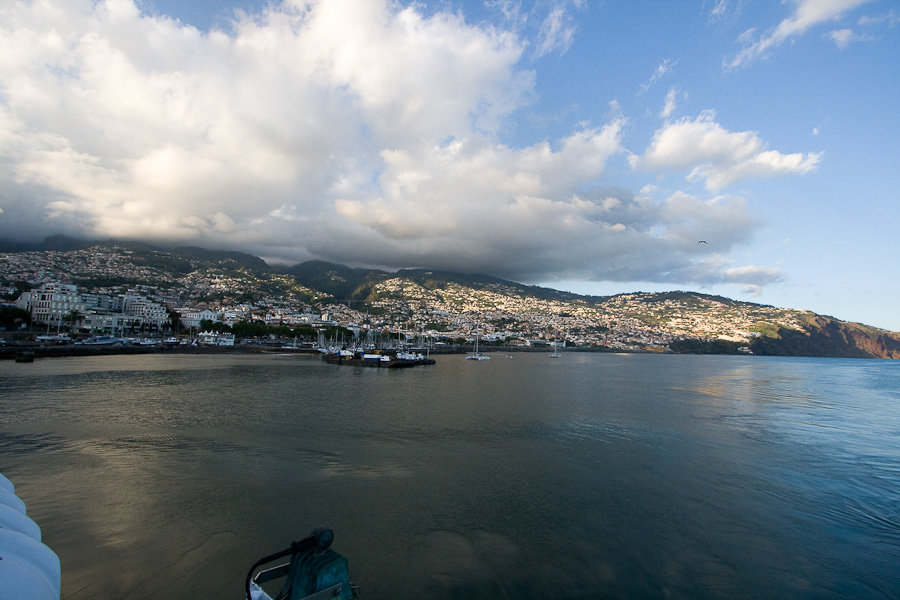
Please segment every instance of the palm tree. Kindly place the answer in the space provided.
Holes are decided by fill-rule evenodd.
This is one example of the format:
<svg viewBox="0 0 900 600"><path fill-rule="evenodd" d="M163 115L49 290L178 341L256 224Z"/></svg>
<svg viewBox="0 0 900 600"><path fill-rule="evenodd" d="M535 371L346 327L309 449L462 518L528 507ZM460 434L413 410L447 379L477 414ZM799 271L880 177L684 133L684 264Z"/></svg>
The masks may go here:
<svg viewBox="0 0 900 600"><path fill-rule="evenodd" d="M71 323L70 328L70 332L75 332L77 322L82 316L80 312L75 308L68 313L67 318Z"/></svg>

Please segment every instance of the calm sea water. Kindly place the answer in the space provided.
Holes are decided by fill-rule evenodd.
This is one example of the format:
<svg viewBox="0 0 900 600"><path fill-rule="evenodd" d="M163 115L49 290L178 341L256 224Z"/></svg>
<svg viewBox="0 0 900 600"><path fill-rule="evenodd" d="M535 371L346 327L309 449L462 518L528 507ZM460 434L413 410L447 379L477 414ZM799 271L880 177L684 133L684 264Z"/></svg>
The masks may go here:
<svg viewBox="0 0 900 600"><path fill-rule="evenodd" d="M62 563L64 599L241 599L245 573L257 558L281 549L322 523L336 530L335 549L346 556L364 599L465 598L900 598L900 362L824 359L586 354L568 353L556 361L543 354L495 355L490 362L465 361L462 356L440 356L436 366L394 371L331 366L309 356L125 356L38 360L32 364L0 363L0 469L12 482Z"/></svg>

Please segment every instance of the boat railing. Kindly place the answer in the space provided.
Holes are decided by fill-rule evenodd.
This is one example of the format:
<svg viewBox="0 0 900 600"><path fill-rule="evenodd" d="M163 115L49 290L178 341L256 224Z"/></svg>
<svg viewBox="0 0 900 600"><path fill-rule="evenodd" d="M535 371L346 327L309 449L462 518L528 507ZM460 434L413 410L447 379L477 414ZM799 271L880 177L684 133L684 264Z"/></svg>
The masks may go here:
<svg viewBox="0 0 900 600"><path fill-rule="evenodd" d="M324 527L316 527L308 537L293 543L286 549L258 560L248 572L245 584L246 600L265 600L271 597L261 589L261 584L283 578L287 578L282 587L275 597L281 600L317 600L321 598L339 598L343 600L357 600L359 590L350 584L346 558L330 548L334 535L332 530ZM260 567L290 556L290 562L257 572Z"/></svg>

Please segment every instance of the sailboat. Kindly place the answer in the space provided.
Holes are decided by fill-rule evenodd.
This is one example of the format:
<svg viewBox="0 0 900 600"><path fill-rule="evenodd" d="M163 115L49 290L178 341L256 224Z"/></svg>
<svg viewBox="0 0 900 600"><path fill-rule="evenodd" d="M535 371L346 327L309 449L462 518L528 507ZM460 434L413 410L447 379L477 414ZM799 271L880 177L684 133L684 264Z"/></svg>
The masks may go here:
<svg viewBox="0 0 900 600"><path fill-rule="evenodd" d="M479 341L479 336L480 332L479 328L479 324L476 320L476 332L475 337L474 350L472 355L466 357L466 360L490 360L490 357L484 355L480 353L478 349Z"/></svg>
<svg viewBox="0 0 900 600"><path fill-rule="evenodd" d="M560 358L561 356L560 349L559 351L560 346L560 342L558 340L553 342L553 349L554 347L552 354L551 353L550 358ZM564 346L565 342L565 341L561 342Z"/></svg>
<svg viewBox="0 0 900 600"><path fill-rule="evenodd" d="M560 358L561 354L559 350L559 346L557 342L553 344L554 348L553 351L550 356L550 358Z"/></svg>

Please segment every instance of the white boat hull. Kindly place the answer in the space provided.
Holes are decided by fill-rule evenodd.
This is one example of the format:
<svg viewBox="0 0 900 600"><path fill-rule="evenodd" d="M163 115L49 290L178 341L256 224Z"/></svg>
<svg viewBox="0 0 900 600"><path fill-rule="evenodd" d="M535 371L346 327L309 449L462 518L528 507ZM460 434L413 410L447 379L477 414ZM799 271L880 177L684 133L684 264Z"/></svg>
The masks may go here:
<svg viewBox="0 0 900 600"><path fill-rule="evenodd" d="M59 559L53 551L41 542L41 532L37 524L27 516L24 502L15 495L13 484L0 473L0 559L0 598L19 598L31 600L59 600L61 587L61 568Z"/></svg>

